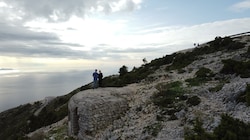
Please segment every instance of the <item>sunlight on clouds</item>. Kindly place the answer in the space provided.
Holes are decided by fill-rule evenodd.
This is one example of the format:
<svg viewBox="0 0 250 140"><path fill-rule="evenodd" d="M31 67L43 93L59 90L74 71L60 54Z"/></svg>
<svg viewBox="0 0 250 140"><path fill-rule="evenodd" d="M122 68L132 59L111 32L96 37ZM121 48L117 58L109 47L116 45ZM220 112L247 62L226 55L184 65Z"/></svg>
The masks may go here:
<svg viewBox="0 0 250 140"><path fill-rule="evenodd" d="M124 10L128 9L127 10L141 9L140 8L140 3L142 3L142 0L134 0L130 1L126 0L122 0L115 2L111 3L111 6L112 12L116 12Z"/></svg>
<svg viewBox="0 0 250 140"><path fill-rule="evenodd" d="M103 44L113 42L118 34L122 31L125 25L126 21L121 20L113 21L112 22L107 20L95 19L87 18L83 19L76 17L72 17L69 21L62 23L48 23L44 21L34 21L26 23L25 26L30 27L35 31L40 30L38 31L52 32L56 33L60 38L62 41L70 43L76 43L90 47L95 46L99 44ZM85 50L87 49L88 50L86 47Z"/></svg>
<svg viewBox="0 0 250 140"><path fill-rule="evenodd" d="M7 7L7 4L4 2L0 2L0 7Z"/></svg>
<svg viewBox="0 0 250 140"><path fill-rule="evenodd" d="M76 30L69 31L65 33L60 34L62 40L64 40L67 42L75 42L86 45L87 46L94 46L100 44L107 43L113 40L113 38L117 32L118 33L123 27L123 23L119 21L115 21L111 22L106 20L90 19L80 20L82 19L73 19L69 21L68 24ZM78 21L80 22L75 22Z"/></svg>
<svg viewBox="0 0 250 140"><path fill-rule="evenodd" d="M71 49L83 51L95 51L94 49L99 49L97 51L101 51L102 47L97 48L100 44L104 44L106 49L107 50L111 49L120 51L134 48L141 49L164 48L164 50L168 50L168 46L177 45L189 45L195 43L200 43L214 39L214 37L221 35L228 35L246 31L250 30L248 24L250 19L247 18L243 19L238 19L214 22L190 26L168 26L156 25L152 26L148 25L147 26L132 30L127 24L128 21L123 20L111 21L107 20L86 18L87 19L82 19L75 17L69 21L64 23L60 23L52 24L54 23L32 22L28 23L26 26L32 27L36 31L39 26L41 31L53 32L57 34L63 42L76 43L80 44L84 47L71 47ZM239 28L240 25L241 31Z"/></svg>
<svg viewBox="0 0 250 140"><path fill-rule="evenodd" d="M17 77L19 75L15 73L19 73L20 71L15 69L4 69L4 68L1 69L0 67L0 75L6 75L6 74L9 74L10 76L7 77ZM10 74L12 74L10 75ZM12 76L11 76L12 75Z"/></svg>

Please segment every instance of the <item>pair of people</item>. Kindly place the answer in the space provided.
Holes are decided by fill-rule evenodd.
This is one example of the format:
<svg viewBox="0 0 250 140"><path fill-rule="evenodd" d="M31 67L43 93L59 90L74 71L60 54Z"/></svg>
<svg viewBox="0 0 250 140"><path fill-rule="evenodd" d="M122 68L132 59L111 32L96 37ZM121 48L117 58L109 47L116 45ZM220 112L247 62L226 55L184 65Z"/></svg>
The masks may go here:
<svg viewBox="0 0 250 140"><path fill-rule="evenodd" d="M97 69L95 69L95 72L93 74L93 88L97 88L98 86L101 87L102 87L102 81L103 75L100 69L98 74Z"/></svg>

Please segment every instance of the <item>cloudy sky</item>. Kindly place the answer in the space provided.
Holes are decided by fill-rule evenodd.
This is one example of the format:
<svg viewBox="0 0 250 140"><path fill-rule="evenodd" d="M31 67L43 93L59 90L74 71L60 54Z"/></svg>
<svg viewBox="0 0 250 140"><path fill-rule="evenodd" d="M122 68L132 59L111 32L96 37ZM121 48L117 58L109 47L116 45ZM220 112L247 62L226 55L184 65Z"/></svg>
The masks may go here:
<svg viewBox="0 0 250 140"><path fill-rule="evenodd" d="M176 0L59 0L43 0L39 1L29 0L0 0L0 73L15 72L28 72L57 71L93 69L116 69L124 65L130 67L142 65L142 59L145 58L149 61L153 59L158 58L176 51L193 47L194 43L203 43L213 39L217 36L223 36L250 31L250 0L194 0L190 1Z"/></svg>

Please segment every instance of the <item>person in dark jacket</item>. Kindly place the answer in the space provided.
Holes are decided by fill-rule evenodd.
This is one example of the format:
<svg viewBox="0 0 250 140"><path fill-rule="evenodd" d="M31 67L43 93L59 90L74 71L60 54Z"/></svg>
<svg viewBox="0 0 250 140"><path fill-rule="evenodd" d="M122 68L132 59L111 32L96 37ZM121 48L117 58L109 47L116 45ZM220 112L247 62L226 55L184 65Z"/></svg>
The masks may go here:
<svg viewBox="0 0 250 140"><path fill-rule="evenodd" d="M99 82L98 80L99 84L99 87L102 87L102 83L103 75L100 69L99 72L98 76Z"/></svg>

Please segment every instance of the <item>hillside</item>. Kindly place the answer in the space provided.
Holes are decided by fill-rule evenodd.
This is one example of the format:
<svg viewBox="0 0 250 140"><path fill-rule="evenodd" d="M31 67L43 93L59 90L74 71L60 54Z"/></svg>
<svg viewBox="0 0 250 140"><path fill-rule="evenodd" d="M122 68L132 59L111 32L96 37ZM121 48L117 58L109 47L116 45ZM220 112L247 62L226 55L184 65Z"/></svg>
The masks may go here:
<svg viewBox="0 0 250 140"><path fill-rule="evenodd" d="M167 140L190 139L249 139L250 135L250 51L250 36L247 34L241 34L230 37L216 37L215 40L200 45L190 50L182 51L156 59L129 72L126 72L118 76L113 76L105 77L103 82L105 87L126 87L137 91L128 97L129 109L126 114L104 130L97 133L95 137L101 139L169 139ZM0 116L0 137L7 140L20 139L53 139L74 139L67 136L67 125L68 101L70 97L80 91L88 89L90 85L85 85L64 96L57 97L44 106L43 102L38 102L21 106L1 113ZM34 113L40 109L40 113ZM34 132L27 135L30 132Z"/></svg>

